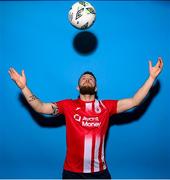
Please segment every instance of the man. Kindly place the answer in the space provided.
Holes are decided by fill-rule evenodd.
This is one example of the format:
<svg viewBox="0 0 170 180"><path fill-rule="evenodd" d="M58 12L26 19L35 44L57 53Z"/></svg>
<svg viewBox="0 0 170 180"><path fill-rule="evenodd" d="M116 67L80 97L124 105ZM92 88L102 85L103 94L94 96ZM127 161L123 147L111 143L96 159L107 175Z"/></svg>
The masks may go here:
<svg viewBox="0 0 170 180"><path fill-rule="evenodd" d="M163 66L163 62L161 58L158 58L157 64L153 67L151 61L149 61L149 76L144 84L137 92L133 97L125 99L119 100L106 100L98 101L95 97L97 90L97 84L95 76L91 72L87 72L83 73L79 79L77 89L80 93L79 99L73 100L69 99L60 101L53 103L44 103L37 98L29 89L26 84L26 79L24 71L22 69L22 75L18 74L15 69L11 68L9 69L9 73L11 78L17 85L21 90L27 101L34 110L39 113L56 115L59 114L64 114L66 118L67 148L67 152L65 161L64 165L63 176L64 179L69 178L75 179L78 178L80 179L85 178L110 179L111 177L106 164L104 156L104 147L105 137L108 127L109 117L114 114L123 112L137 106L141 103L148 93L154 82L156 78L162 70Z"/></svg>

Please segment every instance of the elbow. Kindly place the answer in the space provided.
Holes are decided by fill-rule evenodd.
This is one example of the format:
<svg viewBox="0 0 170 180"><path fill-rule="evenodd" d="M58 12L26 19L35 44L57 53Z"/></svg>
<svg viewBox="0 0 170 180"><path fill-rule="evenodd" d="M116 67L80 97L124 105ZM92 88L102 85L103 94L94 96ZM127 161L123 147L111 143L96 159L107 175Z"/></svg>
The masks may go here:
<svg viewBox="0 0 170 180"><path fill-rule="evenodd" d="M40 114L43 114L42 110L40 109L42 108L35 108L34 111Z"/></svg>
<svg viewBox="0 0 170 180"><path fill-rule="evenodd" d="M37 113L44 114L43 108L43 104L36 106L34 109Z"/></svg>
<svg viewBox="0 0 170 180"><path fill-rule="evenodd" d="M132 101L133 107L136 107L140 105L140 101L136 100L138 99L132 98L133 100Z"/></svg>

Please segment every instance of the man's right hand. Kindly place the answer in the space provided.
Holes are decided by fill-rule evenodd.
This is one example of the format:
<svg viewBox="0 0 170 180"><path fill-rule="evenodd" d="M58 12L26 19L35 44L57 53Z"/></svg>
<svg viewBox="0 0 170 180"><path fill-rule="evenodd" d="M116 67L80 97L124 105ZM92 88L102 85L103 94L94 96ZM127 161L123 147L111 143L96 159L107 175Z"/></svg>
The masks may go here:
<svg viewBox="0 0 170 180"><path fill-rule="evenodd" d="M26 79L25 74L23 69L21 76L14 68L10 68L9 71L8 71L11 78L17 85L22 91L22 92L25 97L27 101L30 105L36 112L44 114L48 114L57 115L58 113L58 109L57 104L49 103L45 103L43 102L38 98L34 95L32 93L28 87L26 85Z"/></svg>
<svg viewBox="0 0 170 180"><path fill-rule="evenodd" d="M10 68L8 72L11 78L17 85L20 89L24 89L26 86L26 79L25 75L24 70L22 70L22 74L20 75L14 68Z"/></svg>

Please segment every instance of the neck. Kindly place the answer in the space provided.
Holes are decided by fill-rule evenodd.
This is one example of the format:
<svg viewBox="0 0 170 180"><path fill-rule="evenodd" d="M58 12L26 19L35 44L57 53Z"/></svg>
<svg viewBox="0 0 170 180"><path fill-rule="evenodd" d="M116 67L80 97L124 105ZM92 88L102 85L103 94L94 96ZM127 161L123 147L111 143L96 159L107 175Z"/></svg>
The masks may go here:
<svg viewBox="0 0 170 180"><path fill-rule="evenodd" d="M83 101L91 101L95 100L95 95L84 95L80 94L80 99Z"/></svg>

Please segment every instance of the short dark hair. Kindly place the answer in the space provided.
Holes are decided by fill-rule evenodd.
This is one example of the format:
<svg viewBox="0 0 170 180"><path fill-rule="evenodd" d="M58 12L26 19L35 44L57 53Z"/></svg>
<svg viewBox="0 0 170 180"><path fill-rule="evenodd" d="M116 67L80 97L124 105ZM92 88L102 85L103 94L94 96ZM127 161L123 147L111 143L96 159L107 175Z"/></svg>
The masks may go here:
<svg viewBox="0 0 170 180"><path fill-rule="evenodd" d="M96 84L97 82L95 75L90 71L84 71L86 72L82 73L78 81L78 85L79 85L80 79L81 79L83 75L89 74L89 75L93 76L93 79L94 77Z"/></svg>

